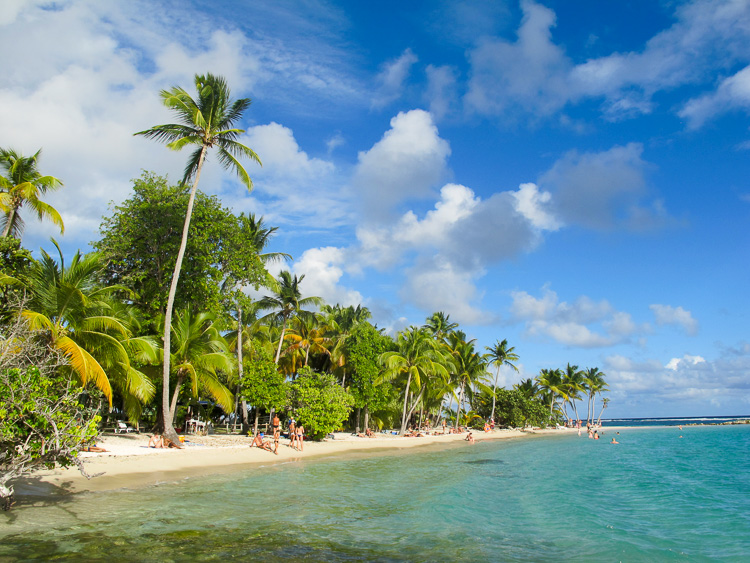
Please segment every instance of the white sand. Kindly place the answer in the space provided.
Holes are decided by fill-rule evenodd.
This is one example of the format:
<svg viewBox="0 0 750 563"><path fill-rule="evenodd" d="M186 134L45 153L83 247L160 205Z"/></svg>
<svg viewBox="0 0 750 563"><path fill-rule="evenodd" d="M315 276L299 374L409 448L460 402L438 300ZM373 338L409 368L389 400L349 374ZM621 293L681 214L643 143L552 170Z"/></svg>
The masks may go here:
<svg viewBox="0 0 750 563"><path fill-rule="evenodd" d="M384 450L401 451L405 449L428 445L451 444L458 445L465 441L466 433L409 438L378 434L373 438L362 438L343 433L335 433L335 439L321 442L305 442L303 452L290 448L287 439L281 438L277 454L250 446L250 437L220 435L204 437L186 436L187 442L182 450L148 448L149 434L132 434L103 436L97 444L109 451L103 453L83 452L79 454L84 461L88 474L103 474L88 480L75 467L38 472L27 478L19 480L16 486L19 493L29 489L42 494L69 492L113 490L124 488L138 488L191 476L206 475L236 471L242 468L300 460L306 458L365 451ZM498 430L489 433L473 432L476 441L517 437L532 434L568 434L577 430L563 429L534 430L536 431Z"/></svg>

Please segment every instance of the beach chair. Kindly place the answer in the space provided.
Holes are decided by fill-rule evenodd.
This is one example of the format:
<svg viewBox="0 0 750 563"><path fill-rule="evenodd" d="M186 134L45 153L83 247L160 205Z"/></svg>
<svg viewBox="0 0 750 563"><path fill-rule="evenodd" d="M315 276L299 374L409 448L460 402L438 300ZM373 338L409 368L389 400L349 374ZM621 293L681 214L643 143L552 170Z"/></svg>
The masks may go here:
<svg viewBox="0 0 750 563"><path fill-rule="evenodd" d="M121 432L129 433L135 430L124 422L118 421L116 426L115 427L115 433L123 433Z"/></svg>

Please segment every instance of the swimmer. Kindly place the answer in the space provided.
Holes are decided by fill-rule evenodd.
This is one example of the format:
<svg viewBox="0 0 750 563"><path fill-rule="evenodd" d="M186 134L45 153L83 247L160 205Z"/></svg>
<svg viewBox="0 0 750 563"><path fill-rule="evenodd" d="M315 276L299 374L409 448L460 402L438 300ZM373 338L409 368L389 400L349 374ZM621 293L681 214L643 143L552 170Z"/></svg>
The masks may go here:
<svg viewBox="0 0 750 563"><path fill-rule="evenodd" d="M614 437L613 437L610 443L613 444L618 444L620 443L616 441Z"/></svg>

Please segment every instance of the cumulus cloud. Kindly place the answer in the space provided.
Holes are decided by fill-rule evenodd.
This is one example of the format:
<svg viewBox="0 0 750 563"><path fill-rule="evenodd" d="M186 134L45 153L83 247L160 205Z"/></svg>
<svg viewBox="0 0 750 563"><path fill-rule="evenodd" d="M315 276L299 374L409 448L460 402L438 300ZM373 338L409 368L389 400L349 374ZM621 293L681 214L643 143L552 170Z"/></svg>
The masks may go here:
<svg viewBox="0 0 750 563"><path fill-rule="evenodd" d="M323 221L332 228L351 221L351 206L342 189L343 181L332 162L310 156L300 148L291 129L275 122L267 124L249 128L240 140L251 147L255 147L263 163L263 168L255 167L252 175L254 182L254 196L258 198L264 215L277 224L318 225ZM241 201L233 205L241 211L244 207ZM252 204L245 203L245 207Z"/></svg>
<svg viewBox="0 0 750 563"><path fill-rule="evenodd" d="M380 108L399 98L403 92L404 84L408 77L412 67L418 60L418 58L408 47L400 56L395 59L384 64L381 71L376 77L376 81L379 85L372 101L372 107Z"/></svg>
<svg viewBox="0 0 750 563"><path fill-rule="evenodd" d="M422 110L413 110L400 113L390 121L390 128L371 149L359 153L353 184L356 190L363 197L364 211L368 219L382 220L388 217L395 206L406 200L426 197L446 173L446 161L451 152L448 142L441 138L430 114Z"/></svg>
<svg viewBox="0 0 750 563"><path fill-rule="evenodd" d="M549 338L564 345L587 348L604 347L627 341L632 336L647 327L638 327L629 313L616 311L607 300L595 301L586 296L581 296L571 303L560 301L556 292L545 286L540 297L536 297L524 291L512 291L512 303L510 308L514 321L525 323L525 331L528 336Z"/></svg>
<svg viewBox="0 0 750 563"><path fill-rule="evenodd" d="M479 303L481 297L474 283L474 273L455 267L451 262L439 256L432 259L425 258L418 261L407 273L407 281L400 294L403 300L418 307L424 311L435 311L440 310L450 315L452 320L466 324L486 324L494 320L492 316L483 311Z"/></svg>
<svg viewBox="0 0 750 563"><path fill-rule="evenodd" d="M608 230L616 228L625 228L640 231L671 224L673 220L668 214L659 200L649 200L646 177L650 165L642 159L643 146L637 142L622 146L615 146L603 152L580 153L574 150L567 153L539 178L539 187L551 193L551 198L543 203L564 223L579 225L596 230Z"/></svg>
<svg viewBox="0 0 750 563"><path fill-rule="evenodd" d="M328 303L333 304L337 303L345 306L363 304L363 297L358 291L343 287L340 282L344 272L343 267L346 263L347 259L346 251L342 249L333 247L325 247L323 248L313 248L304 252L294 265L293 272L298 275L305 275L304 284L304 296L312 295L321 297Z"/></svg>
<svg viewBox="0 0 750 563"><path fill-rule="evenodd" d="M697 334L699 326L698 322L693 317L691 312L686 310L681 307L674 307L667 305L653 304L648 307L654 312L656 324L660 326L667 325L677 325L682 327L688 335L693 336Z"/></svg>

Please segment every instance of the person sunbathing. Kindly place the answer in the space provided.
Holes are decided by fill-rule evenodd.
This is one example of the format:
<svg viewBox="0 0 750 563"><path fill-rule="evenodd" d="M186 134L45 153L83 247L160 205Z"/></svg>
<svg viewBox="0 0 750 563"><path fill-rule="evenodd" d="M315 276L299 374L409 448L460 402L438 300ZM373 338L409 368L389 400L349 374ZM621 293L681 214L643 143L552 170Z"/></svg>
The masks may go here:
<svg viewBox="0 0 750 563"><path fill-rule="evenodd" d="M259 434L255 436L255 437L250 447L255 446L268 451L273 452L273 448L272 448L270 439L263 439L263 434ZM278 453L274 452L275 453L278 455Z"/></svg>
<svg viewBox="0 0 750 563"><path fill-rule="evenodd" d="M161 448L175 448L180 449L181 447L162 435L154 434L149 441L148 447Z"/></svg>
<svg viewBox="0 0 750 563"><path fill-rule="evenodd" d="M85 452L94 452L99 453L103 452L107 452L109 451L101 447L95 446L83 446L80 451Z"/></svg>

